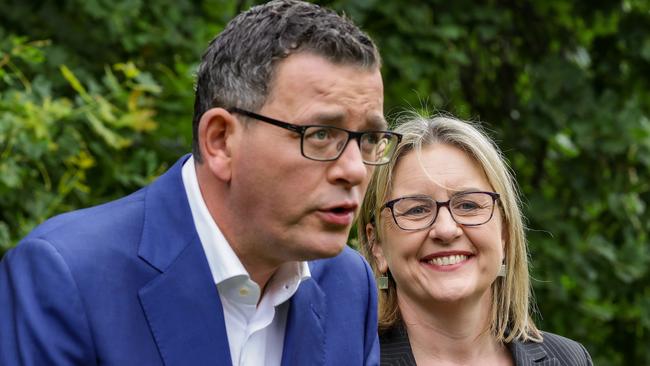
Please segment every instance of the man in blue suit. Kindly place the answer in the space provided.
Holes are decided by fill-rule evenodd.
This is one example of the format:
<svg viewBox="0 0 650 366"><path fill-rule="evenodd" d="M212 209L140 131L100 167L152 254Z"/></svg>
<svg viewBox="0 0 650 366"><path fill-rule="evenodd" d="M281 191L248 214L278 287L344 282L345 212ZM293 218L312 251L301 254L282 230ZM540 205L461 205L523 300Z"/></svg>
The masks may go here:
<svg viewBox="0 0 650 366"><path fill-rule="evenodd" d="M96 207L60 215L39 226L6 255L0 265L0 365L378 365L376 292L372 275L364 259L344 245L374 165L388 163L400 136L387 131L383 113L383 92L378 53L372 41L348 20L312 4L288 0L264 4L239 15L212 41L199 66L193 124L193 154L184 157L154 183L125 198Z"/></svg>

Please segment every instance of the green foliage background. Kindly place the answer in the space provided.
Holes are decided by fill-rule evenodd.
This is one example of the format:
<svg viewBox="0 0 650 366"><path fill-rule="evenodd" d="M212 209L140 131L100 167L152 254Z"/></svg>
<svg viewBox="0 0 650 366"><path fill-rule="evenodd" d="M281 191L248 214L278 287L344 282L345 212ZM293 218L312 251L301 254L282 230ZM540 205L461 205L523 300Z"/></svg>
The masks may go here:
<svg viewBox="0 0 650 366"><path fill-rule="evenodd" d="M405 107L448 111L462 118L482 121L507 153L524 193L540 327L584 342L598 365L650 365L650 353L644 351L650 340L650 255L648 245L650 182L650 31L650 3L646 0L604 1L526 1L356 0L318 2L346 13L374 37L383 55L387 113L391 115ZM36 225L54 214L103 202L127 194L150 182L190 147L193 98L193 72L206 45L235 13L252 5L250 1L93 0L23 1L4 1L0 13L0 254L12 247Z"/></svg>

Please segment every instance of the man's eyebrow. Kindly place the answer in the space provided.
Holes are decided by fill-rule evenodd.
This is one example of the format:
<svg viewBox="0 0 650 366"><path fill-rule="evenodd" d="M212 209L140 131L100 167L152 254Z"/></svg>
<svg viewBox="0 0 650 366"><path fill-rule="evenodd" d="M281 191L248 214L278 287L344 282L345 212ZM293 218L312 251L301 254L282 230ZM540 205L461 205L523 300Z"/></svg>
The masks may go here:
<svg viewBox="0 0 650 366"><path fill-rule="evenodd" d="M388 124L383 115L372 115L368 120L366 124L367 124L369 130L388 130Z"/></svg>
<svg viewBox="0 0 650 366"><path fill-rule="evenodd" d="M345 118L345 114L342 112L325 112L315 115L310 122L312 123L330 125L340 127L344 124ZM382 115L371 115L365 122L362 130L388 130L388 125L386 121Z"/></svg>
<svg viewBox="0 0 650 366"><path fill-rule="evenodd" d="M314 116L310 121L311 123L331 125L339 126L342 125L346 115L342 112L321 112Z"/></svg>

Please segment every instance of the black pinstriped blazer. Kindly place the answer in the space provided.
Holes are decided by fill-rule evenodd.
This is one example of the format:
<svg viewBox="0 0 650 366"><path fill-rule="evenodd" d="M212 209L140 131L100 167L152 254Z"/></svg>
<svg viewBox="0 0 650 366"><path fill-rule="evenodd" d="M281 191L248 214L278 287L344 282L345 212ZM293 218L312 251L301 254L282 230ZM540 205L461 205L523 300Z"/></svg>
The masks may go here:
<svg viewBox="0 0 650 366"><path fill-rule="evenodd" d="M507 345L517 366L592 366L593 364L590 356L586 349L579 343L552 333L543 332L543 343L525 342L514 342ZM381 366L416 366L415 360L410 345L407 332L402 326L398 326L384 334L380 335L381 357L380 362Z"/></svg>

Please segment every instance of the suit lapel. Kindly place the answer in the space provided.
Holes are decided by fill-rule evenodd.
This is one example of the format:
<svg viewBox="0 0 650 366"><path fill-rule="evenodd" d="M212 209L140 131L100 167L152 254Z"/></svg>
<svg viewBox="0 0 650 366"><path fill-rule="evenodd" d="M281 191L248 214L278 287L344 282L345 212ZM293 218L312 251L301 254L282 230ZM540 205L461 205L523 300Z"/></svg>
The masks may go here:
<svg viewBox="0 0 650 366"><path fill-rule="evenodd" d="M297 291L290 301L290 306L287 320L282 358L282 365L286 366L295 365L323 365L325 361L325 328L327 313L324 293L313 279L309 279L301 283Z"/></svg>
<svg viewBox="0 0 650 366"><path fill-rule="evenodd" d="M161 273L139 291L140 301L153 336L165 365L231 365L231 359L221 304L204 252L196 232L181 177L181 168L188 155L181 159L166 173L148 187L145 199L145 217L142 238L138 252L141 258Z"/></svg>
<svg viewBox="0 0 650 366"><path fill-rule="evenodd" d="M547 353L541 343L531 342L524 342L514 341L508 345L517 366L559 366L559 361Z"/></svg>
<svg viewBox="0 0 650 366"><path fill-rule="evenodd" d="M415 366L416 364L409 341L408 334L404 326L400 323L391 329L382 334L380 338L380 357L382 365L393 366Z"/></svg>
<svg viewBox="0 0 650 366"><path fill-rule="evenodd" d="M168 270L140 290L139 295L148 322L166 366L179 365L232 365L222 308L216 288L212 281L202 249L199 242L185 250Z"/></svg>

